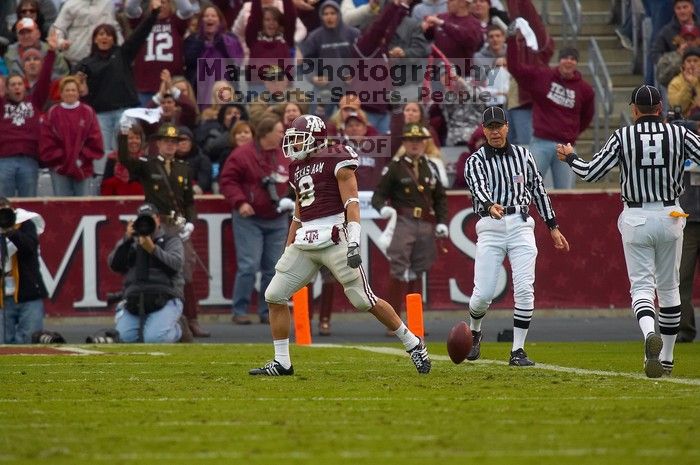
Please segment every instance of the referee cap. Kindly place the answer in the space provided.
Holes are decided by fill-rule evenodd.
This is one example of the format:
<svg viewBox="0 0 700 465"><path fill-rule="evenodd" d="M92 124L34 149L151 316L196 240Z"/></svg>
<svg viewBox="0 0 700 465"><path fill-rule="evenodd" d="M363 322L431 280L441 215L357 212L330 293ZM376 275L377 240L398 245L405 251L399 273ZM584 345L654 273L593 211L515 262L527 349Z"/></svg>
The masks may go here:
<svg viewBox="0 0 700 465"><path fill-rule="evenodd" d="M653 106L659 104L661 101L661 97L659 91L655 87L647 85L642 85L636 88L635 88L632 94L630 104L634 104L640 106Z"/></svg>
<svg viewBox="0 0 700 465"><path fill-rule="evenodd" d="M483 125L487 126L492 123L507 124L507 119L505 111L501 108L497 106L493 106L488 108L483 112L482 119Z"/></svg>

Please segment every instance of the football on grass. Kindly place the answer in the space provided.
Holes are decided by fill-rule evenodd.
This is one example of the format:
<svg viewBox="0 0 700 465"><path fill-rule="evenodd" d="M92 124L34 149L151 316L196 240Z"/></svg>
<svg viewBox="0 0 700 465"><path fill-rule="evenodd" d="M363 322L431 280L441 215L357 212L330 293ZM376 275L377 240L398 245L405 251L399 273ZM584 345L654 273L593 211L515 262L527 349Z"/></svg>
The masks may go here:
<svg viewBox="0 0 700 465"><path fill-rule="evenodd" d="M465 360L472 347L473 341L471 330L465 321L461 321L453 326L448 335L447 342L447 350L451 360L456 364L458 364Z"/></svg>

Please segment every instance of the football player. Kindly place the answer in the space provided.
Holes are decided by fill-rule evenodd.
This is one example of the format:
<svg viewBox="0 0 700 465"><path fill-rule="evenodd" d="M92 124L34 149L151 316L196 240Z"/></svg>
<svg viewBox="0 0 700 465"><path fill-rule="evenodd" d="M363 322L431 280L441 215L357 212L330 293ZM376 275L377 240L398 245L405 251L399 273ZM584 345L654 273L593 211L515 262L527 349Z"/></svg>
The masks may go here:
<svg viewBox="0 0 700 465"><path fill-rule="evenodd" d="M296 194L295 212L290 227L285 251L276 266L276 272L265 293L270 313L270 322L275 354L274 359L262 367L250 370L250 375L282 376L294 374L289 352L289 337L291 318L287 303L293 293L305 286L314 277L320 266L325 265L343 287L346 295L355 308L371 313L400 339L419 373L427 374L432 367L425 343L411 332L388 303L373 294L361 264L360 247L360 212L355 171L359 165L357 153L350 147L339 145L328 146L326 125L322 119L313 115L303 115L296 118L285 132L283 147L285 156L292 159L290 166L290 183Z"/></svg>

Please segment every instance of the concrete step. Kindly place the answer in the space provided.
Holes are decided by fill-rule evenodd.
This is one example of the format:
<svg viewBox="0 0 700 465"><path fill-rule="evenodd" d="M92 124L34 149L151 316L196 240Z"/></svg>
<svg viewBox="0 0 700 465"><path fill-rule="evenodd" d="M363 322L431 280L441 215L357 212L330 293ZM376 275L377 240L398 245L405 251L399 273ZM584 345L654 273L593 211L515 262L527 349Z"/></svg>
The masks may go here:
<svg viewBox="0 0 700 465"><path fill-rule="evenodd" d="M581 3L582 14L585 14L590 11L605 11L609 12L611 8L611 0L583 0ZM551 13L560 13L562 10L562 2L558 0L548 0L544 1L540 0L533 0L533 4L538 11L542 13L544 3L547 7L547 10Z"/></svg>
<svg viewBox="0 0 700 465"><path fill-rule="evenodd" d="M602 53L606 53L607 50L614 50L622 48L619 40L616 35L603 35L579 34L577 41L573 45L580 51L587 50L590 46L591 37L595 38ZM563 43L564 39L560 36L552 36L553 39L556 45Z"/></svg>
<svg viewBox="0 0 700 465"><path fill-rule="evenodd" d="M581 23L583 29L587 24L609 24L611 17L610 11L590 11L584 8L582 11ZM550 12L548 15L548 23L550 26L555 25L561 25L563 22L563 14L560 12Z"/></svg>
<svg viewBox="0 0 700 465"><path fill-rule="evenodd" d="M605 23L582 23L582 25L580 33L585 35L594 36L602 36L615 35L614 28L612 25ZM563 27L561 24L549 24L548 29L549 33L554 36L561 36Z"/></svg>

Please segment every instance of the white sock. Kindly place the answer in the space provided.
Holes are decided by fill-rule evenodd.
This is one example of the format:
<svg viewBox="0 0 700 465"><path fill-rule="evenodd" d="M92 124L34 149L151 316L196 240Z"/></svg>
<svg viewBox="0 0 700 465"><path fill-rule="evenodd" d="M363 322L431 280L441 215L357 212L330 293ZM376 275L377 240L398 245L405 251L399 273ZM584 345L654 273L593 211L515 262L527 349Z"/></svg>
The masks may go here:
<svg viewBox="0 0 700 465"><path fill-rule="evenodd" d="M655 332L655 319L650 316L644 316L639 319L638 323L645 339L649 333Z"/></svg>
<svg viewBox="0 0 700 465"><path fill-rule="evenodd" d="M273 341L274 345L275 355L274 359L282 365L286 369L291 368L291 361L289 351L289 340L287 337L286 339L276 340Z"/></svg>
<svg viewBox="0 0 700 465"><path fill-rule="evenodd" d="M470 316L470 322L469 326L472 331L477 331L477 332L481 331L481 325L483 318L476 319Z"/></svg>
<svg viewBox="0 0 700 465"><path fill-rule="evenodd" d="M528 329L519 328L514 326L513 330L514 340L513 339L512 351L519 349L524 348L524 345L528 331Z"/></svg>
<svg viewBox="0 0 700 465"><path fill-rule="evenodd" d="M659 357L661 361L665 361L672 362L674 359L673 352L676 339L677 335L671 335L661 334L663 344L661 352Z"/></svg>
<svg viewBox="0 0 700 465"><path fill-rule="evenodd" d="M401 325L394 333L401 341L407 351L414 348L420 342L418 337L413 334L406 326L402 321Z"/></svg>

